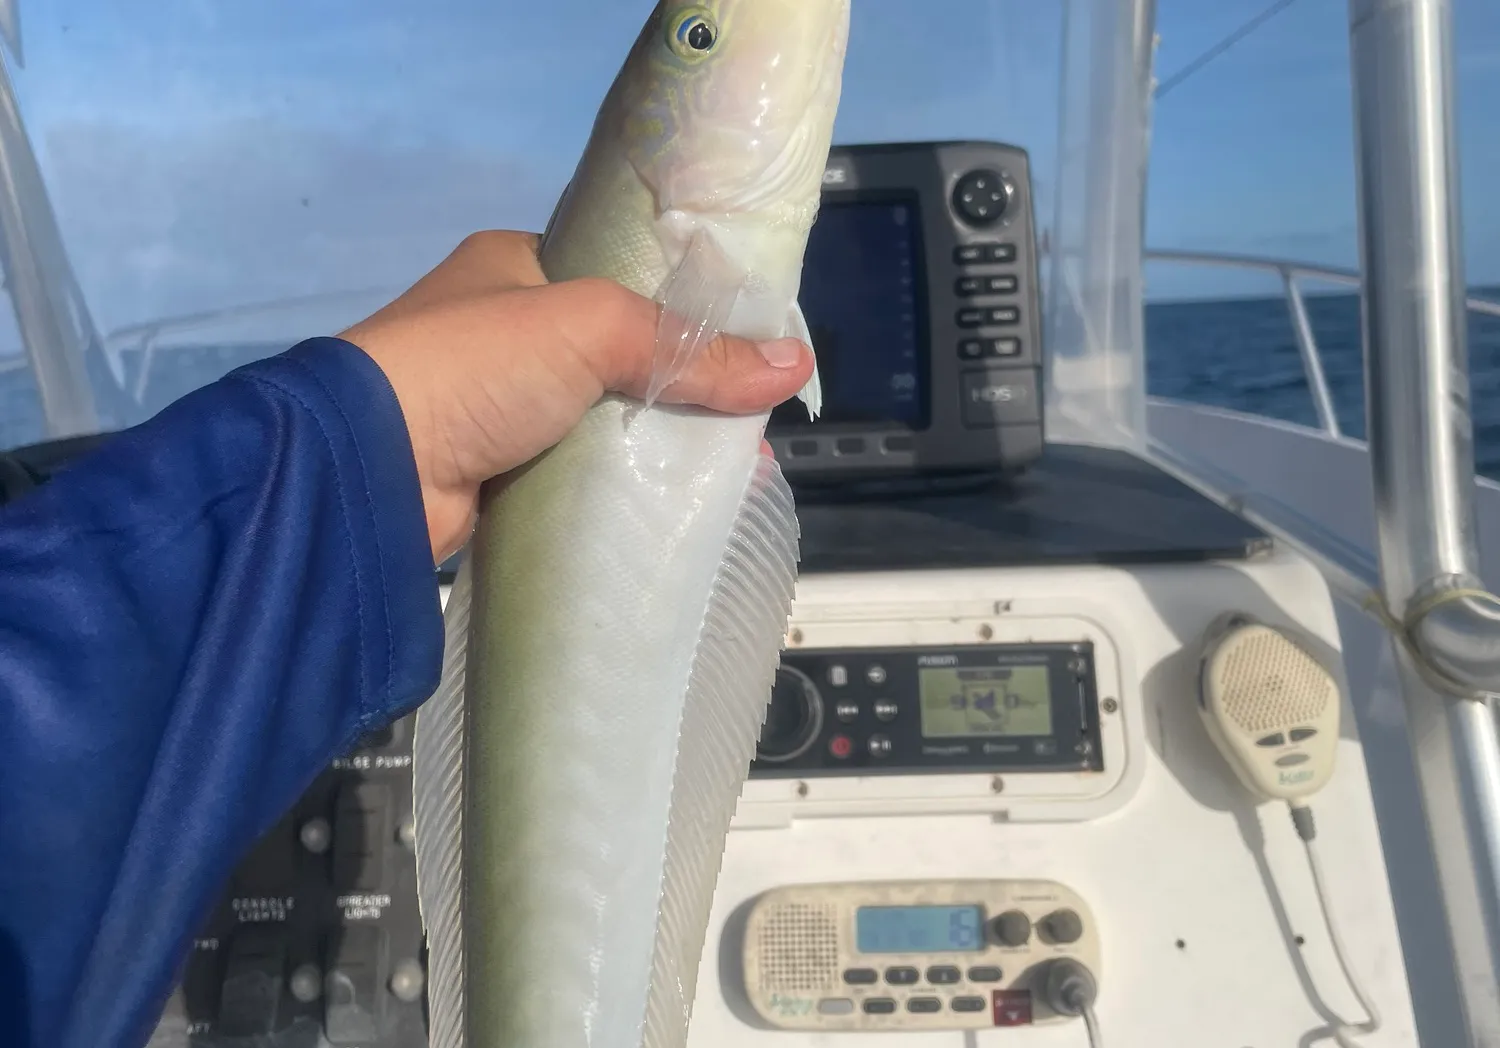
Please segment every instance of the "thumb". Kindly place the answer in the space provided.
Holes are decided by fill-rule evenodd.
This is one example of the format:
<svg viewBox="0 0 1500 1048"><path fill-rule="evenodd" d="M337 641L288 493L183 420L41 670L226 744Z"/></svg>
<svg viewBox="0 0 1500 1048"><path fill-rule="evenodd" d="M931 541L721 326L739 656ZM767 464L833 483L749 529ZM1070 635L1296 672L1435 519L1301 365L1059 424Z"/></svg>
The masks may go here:
<svg viewBox="0 0 1500 1048"><path fill-rule="evenodd" d="M660 305L611 281L588 278L549 285L547 292L577 297L576 304L557 301L558 315L569 318L565 338L584 357L604 389L644 399L655 369ZM767 411L797 394L811 378L815 367L813 353L799 340L790 337L761 343L722 332L700 351L676 382L660 395L663 402L695 405L730 414L752 414Z"/></svg>

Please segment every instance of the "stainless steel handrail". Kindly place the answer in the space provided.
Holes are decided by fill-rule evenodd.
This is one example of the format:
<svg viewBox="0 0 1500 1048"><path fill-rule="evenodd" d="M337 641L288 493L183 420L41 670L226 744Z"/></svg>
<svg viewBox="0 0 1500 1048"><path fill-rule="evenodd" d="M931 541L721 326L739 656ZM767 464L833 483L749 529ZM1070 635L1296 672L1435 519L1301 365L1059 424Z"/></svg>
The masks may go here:
<svg viewBox="0 0 1500 1048"><path fill-rule="evenodd" d="M1147 262L1227 268L1273 274L1281 280L1306 379L1321 428L1332 437L1342 435L1316 337L1309 320L1301 288L1302 281L1312 281L1356 288L1363 286L1360 273L1354 269L1326 266L1273 257L1171 249L1147 249L1144 256ZM1500 318L1500 302L1469 295L1465 303L1471 312Z"/></svg>

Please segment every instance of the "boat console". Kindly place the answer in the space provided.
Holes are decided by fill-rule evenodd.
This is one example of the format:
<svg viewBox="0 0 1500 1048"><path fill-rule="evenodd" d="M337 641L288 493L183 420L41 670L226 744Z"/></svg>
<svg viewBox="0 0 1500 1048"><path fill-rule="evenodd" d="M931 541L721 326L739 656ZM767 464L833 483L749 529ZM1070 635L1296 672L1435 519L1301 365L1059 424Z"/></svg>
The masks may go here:
<svg viewBox="0 0 1500 1048"><path fill-rule="evenodd" d="M1112 1046L1287 1045L1359 1009L1340 976L1293 824L1244 788L1207 729L1201 665L1215 626L1236 615L1266 624L1269 640L1224 671L1246 725L1265 707L1295 711L1296 664L1345 705L1334 604L1318 571L1255 527L1127 452L1042 440L1042 335L1029 167L1024 151L1001 143L947 142L836 149L827 169L825 207L809 246L804 303L823 371L827 413L810 424L795 403L777 413L768 436L797 493L803 560L792 621L757 753L728 839L699 975L690 1044L704 1048L792 1048L869 1043L902 1048L1085 1048L1094 1029ZM410 718L389 726L334 763L238 870L202 930L153 1043L160 1047L425 1046L424 949L414 886ZM1315 799L1339 924L1382 1003L1387 1044L1412 1044L1407 982L1360 748L1348 716L1250 732L1274 776L1337 752L1337 766Z"/></svg>

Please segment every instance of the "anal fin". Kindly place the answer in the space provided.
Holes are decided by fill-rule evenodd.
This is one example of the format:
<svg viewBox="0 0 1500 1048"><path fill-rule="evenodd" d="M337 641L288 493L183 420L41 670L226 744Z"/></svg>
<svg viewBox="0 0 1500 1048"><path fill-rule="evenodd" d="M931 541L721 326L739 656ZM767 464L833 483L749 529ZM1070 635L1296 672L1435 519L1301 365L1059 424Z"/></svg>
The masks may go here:
<svg viewBox="0 0 1500 1048"><path fill-rule="evenodd" d="M760 735L784 640L796 582L799 536L792 493L768 449L763 445L709 600L692 669L678 736L662 885L642 1048L666 1048L684 1043L696 987L698 969L727 832Z"/></svg>
<svg viewBox="0 0 1500 1048"><path fill-rule="evenodd" d="M442 675L437 691L417 710L413 742L413 795L417 889L419 909L428 943L429 1048L463 1048L465 1043L462 826L464 773L465 686L472 589L472 555L464 554L444 611L445 643Z"/></svg>

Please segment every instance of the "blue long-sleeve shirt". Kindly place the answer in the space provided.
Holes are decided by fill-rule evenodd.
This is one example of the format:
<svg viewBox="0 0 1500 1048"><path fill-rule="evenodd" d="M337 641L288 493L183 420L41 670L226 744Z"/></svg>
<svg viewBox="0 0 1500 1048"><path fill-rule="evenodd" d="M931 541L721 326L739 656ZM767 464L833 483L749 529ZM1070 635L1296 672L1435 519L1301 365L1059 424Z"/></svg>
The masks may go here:
<svg viewBox="0 0 1500 1048"><path fill-rule="evenodd" d="M93 1048L143 1044L157 1020L196 927L247 847L277 821L323 768L367 731L415 708L438 685L443 641L439 595L413 455L398 403L381 370L355 346L324 337L238 370L131 429L0 511L0 1045Z"/></svg>

